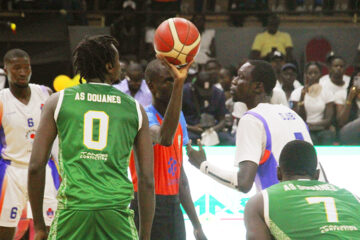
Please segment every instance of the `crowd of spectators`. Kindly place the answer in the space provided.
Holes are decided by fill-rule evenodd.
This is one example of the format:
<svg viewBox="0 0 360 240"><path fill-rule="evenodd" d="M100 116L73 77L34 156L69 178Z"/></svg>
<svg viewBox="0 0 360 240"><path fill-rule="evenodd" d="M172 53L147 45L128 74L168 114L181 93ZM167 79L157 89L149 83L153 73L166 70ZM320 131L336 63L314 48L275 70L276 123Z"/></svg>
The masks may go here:
<svg viewBox="0 0 360 240"><path fill-rule="evenodd" d="M355 70L352 77L345 75L346 64L343 58L334 54L328 57L327 65L314 62L306 63L305 68L301 70L293 55L293 43L291 37L288 33L279 31L280 20L277 15L259 15L259 19L266 27L265 31L257 34L249 52L249 59L261 59L270 62L277 77L277 81L269 103L286 105L296 111L307 123L314 143L318 145L345 144L360 144L360 72L360 47L354 64ZM188 125L189 138L195 143L200 137L206 145L234 145L234 139L237 121L246 110L242 104L233 102L230 92L232 78L236 75L237 70L247 59L235 66L223 66L216 60L215 37L215 31L206 27L206 20L203 12L216 11L216 1L206 1L194 0L194 14L191 20L198 28L202 37L201 47L193 65L190 69L187 81L184 87L183 112ZM147 63L154 58L153 41L155 29L161 22L169 17L174 16L181 10L181 0L168 1L110 0L101 2L97 8L108 10L121 10L122 14L106 14L105 24L110 27L110 32L119 42L119 50L123 72L121 82L114 86L120 90L134 97L145 107L151 104L151 93L144 78L144 70ZM249 10L289 9L295 10L299 6L304 6L309 1L276 1L279 5L269 7L268 1L245 1L229 0L228 11ZM77 10L81 13L66 14L69 24L87 24L86 19L81 11L94 8L93 2L82 0L53 0L48 2L49 6L55 9ZM22 5L22 1L5 1L0 2L1 7L24 8L32 6L42 7L35 1L27 1ZM241 26L246 15L235 17L231 15L237 26ZM322 5L317 1L313 1L313 8ZM323 68L327 68L329 74L323 75ZM139 16L138 11L142 11L147 13ZM151 14L145 10L151 9Z"/></svg>

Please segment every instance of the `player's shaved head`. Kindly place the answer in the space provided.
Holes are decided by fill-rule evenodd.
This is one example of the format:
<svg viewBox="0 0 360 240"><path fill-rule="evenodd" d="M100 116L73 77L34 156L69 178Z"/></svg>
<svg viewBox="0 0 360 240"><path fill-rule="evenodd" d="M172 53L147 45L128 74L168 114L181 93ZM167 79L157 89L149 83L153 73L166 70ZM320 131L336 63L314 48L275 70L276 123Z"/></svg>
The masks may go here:
<svg viewBox="0 0 360 240"><path fill-rule="evenodd" d="M166 71L168 70L166 68L160 60L156 59L153 59L147 66L145 72L145 78L147 82L148 83L152 83L152 82L157 80L160 76L161 72Z"/></svg>
<svg viewBox="0 0 360 240"><path fill-rule="evenodd" d="M15 48L17 49L12 49L5 53L3 60L5 66L8 63L10 63L12 59L17 58L26 58L30 59L30 55L29 57L28 53L21 49Z"/></svg>
<svg viewBox="0 0 360 240"><path fill-rule="evenodd" d="M299 140L295 140L286 144L282 151L280 155L279 162L280 168L282 173L289 177L296 175L299 176L306 176L314 178L317 172L317 165L318 161L315 149L313 145L305 141Z"/></svg>

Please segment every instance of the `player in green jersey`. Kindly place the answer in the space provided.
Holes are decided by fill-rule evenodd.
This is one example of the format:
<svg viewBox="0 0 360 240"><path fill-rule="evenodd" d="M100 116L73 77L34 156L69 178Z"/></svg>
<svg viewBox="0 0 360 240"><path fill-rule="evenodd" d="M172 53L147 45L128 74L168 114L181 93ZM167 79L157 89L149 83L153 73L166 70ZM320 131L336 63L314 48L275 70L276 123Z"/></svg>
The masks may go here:
<svg viewBox="0 0 360 240"><path fill-rule="evenodd" d="M140 224L139 239L150 239L150 234L154 212L153 151L149 131L147 115L141 105L132 98L114 88L110 85L119 79L121 73L118 51L116 50L117 42L111 36L94 36L83 40L74 51L74 67L81 77L87 79L87 84L82 84L62 91L51 96L44 107L30 162L28 186L30 201L33 213L36 235L35 239L45 239L47 235L42 214L45 168L51 146L58 133L59 139L59 163L62 180L58 193L58 208L49 235L49 239L132 239L138 239L137 233L133 220L133 212L128 207L133 196L133 188L127 172L131 150L134 148L139 185L138 195L140 212Z"/></svg>
<svg viewBox="0 0 360 240"><path fill-rule="evenodd" d="M280 156L278 172L278 177L281 182L268 188L257 194L248 201L245 210L245 225L247 229L247 239L283 239L324 239L328 240L335 239L360 239L360 199L348 191L331 184L318 181L319 174L319 170L316 170L317 162L317 158L315 150L313 146L305 141L295 140L287 144L282 151Z"/></svg>

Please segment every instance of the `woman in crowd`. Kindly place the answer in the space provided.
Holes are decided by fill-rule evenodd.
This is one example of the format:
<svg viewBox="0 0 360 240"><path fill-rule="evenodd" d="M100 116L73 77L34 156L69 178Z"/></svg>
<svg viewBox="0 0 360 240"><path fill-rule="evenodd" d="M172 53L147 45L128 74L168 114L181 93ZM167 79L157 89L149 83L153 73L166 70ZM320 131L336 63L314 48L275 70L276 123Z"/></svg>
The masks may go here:
<svg viewBox="0 0 360 240"><path fill-rule="evenodd" d="M321 66L315 62L309 62L305 67L305 86L295 89L290 96L290 100L293 104L293 110L297 112L304 120L308 125L313 143L316 145L332 145L335 137L335 131L330 130L331 122L334 112L334 96L328 91L327 91L318 83L321 76Z"/></svg>

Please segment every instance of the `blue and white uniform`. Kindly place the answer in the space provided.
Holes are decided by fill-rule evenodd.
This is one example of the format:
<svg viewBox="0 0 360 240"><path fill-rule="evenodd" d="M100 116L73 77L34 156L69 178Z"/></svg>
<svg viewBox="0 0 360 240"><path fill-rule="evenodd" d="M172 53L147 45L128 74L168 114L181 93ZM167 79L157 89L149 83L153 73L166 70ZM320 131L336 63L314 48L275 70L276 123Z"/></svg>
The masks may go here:
<svg viewBox="0 0 360 240"><path fill-rule="evenodd" d="M312 143L306 123L302 119L299 115L287 107L282 105L277 105L265 103L261 103L256 107L246 112L239 122L236 135L236 143L235 166L238 167L240 162L245 161L251 161L257 164L258 168L255 183L258 191L278 183L277 174L277 169L280 154L284 146L289 142L296 139L303 140Z"/></svg>
<svg viewBox="0 0 360 240"><path fill-rule="evenodd" d="M16 227L19 221L23 209L27 206L28 198L27 188L28 168L35 134L40 121L41 111L44 104L49 95L46 87L34 84L29 84L31 91L31 95L28 104L23 104L11 93L10 89L5 89L0 92L0 139L2 145L0 163L0 226L7 227ZM44 216L46 225L50 225L57 206L56 195L56 190L59 185L60 179L55 162L50 160L46 170L46 181L44 197Z"/></svg>

